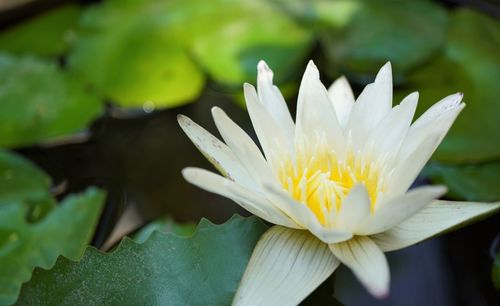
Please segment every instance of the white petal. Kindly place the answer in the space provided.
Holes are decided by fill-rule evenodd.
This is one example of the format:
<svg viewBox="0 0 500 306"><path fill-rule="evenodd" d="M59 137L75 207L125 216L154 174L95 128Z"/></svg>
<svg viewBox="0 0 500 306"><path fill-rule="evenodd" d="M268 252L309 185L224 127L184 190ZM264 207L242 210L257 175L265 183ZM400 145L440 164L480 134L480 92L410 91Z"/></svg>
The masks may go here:
<svg viewBox="0 0 500 306"><path fill-rule="evenodd" d="M328 92L331 101L334 107L340 126L345 127L347 124L353 105L355 101L354 95L350 86L346 78L343 76L335 80L333 84L329 87Z"/></svg>
<svg viewBox="0 0 500 306"><path fill-rule="evenodd" d="M346 144L342 130L336 116L335 111L329 99L327 90L321 82L319 78L319 73L314 63L310 60L302 79L299 91L297 108L296 129L295 137L297 142L301 142L304 135L312 142L319 133L325 133L328 143L335 151L339 159L343 159L346 153Z"/></svg>
<svg viewBox="0 0 500 306"><path fill-rule="evenodd" d="M262 155L259 149L249 136L236 124L218 107L213 107L212 112L215 123L221 135L226 143L245 167L252 178L259 186L266 184L276 186L279 184L276 179L269 165Z"/></svg>
<svg viewBox="0 0 500 306"><path fill-rule="evenodd" d="M352 239L344 242L329 245L332 252L340 261L351 269L355 275L372 295L381 298L387 296L389 291L389 267L385 256L378 246L369 238L365 236L356 236Z"/></svg>
<svg viewBox="0 0 500 306"><path fill-rule="evenodd" d="M306 231L289 229L275 225L261 237L253 253L236 293L233 304L238 306L277 305L297 305L329 277L338 266L339 262L333 255L325 244Z"/></svg>
<svg viewBox="0 0 500 306"><path fill-rule="evenodd" d="M225 176L234 180L240 184L256 190L257 186L244 167L229 148L221 141L187 117L180 114L177 118L180 126L190 139L200 151L214 166L218 170Z"/></svg>
<svg viewBox="0 0 500 306"><path fill-rule="evenodd" d="M416 178L430 158L440 140L440 135L430 135L428 138L422 141L417 149L412 152L406 159L398 162L393 172L392 177L388 183L388 189L391 195L397 195L404 194L415 180Z"/></svg>
<svg viewBox="0 0 500 306"><path fill-rule="evenodd" d="M463 95L459 93L447 97L436 103L423 114L410 128L398 154L398 162L393 176L393 180L389 185L388 189L397 193L403 193L409 188L426 163L430 158L444 137L458 115L465 105L461 102Z"/></svg>
<svg viewBox="0 0 500 306"><path fill-rule="evenodd" d="M374 83L368 84L364 89L354 104L348 124L348 129L351 133L352 140L356 150L362 146L371 132L389 112L392 106L392 75L390 62L389 62L381 68L376 77Z"/></svg>
<svg viewBox="0 0 500 306"><path fill-rule="evenodd" d="M384 251L391 251L400 249L417 243L451 229L456 229L487 215L496 212L500 207L500 202L492 203L464 202L442 201L434 201L416 214L388 231L372 236L372 238L380 247Z"/></svg>
<svg viewBox="0 0 500 306"><path fill-rule="evenodd" d="M289 217L262 196L252 191L250 191L228 179L206 170L197 168L185 168L182 172L183 176L188 182L210 192L218 194L231 199L253 214L269 222L293 228L301 228L295 223Z"/></svg>
<svg viewBox="0 0 500 306"><path fill-rule="evenodd" d="M257 87L260 100L281 129L288 139L293 139L295 126L287 105L279 89L273 85L273 74L271 70L264 61L260 61L258 65Z"/></svg>
<svg viewBox="0 0 500 306"><path fill-rule="evenodd" d="M333 243L347 240L352 237L352 233L347 231L330 228L327 228L320 224L317 218L307 206L294 200L292 197L283 190L274 188L271 186L264 186L267 198L271 201L293 219L296 223L301 225L306 228L319 239L326 243Z"/></svg>
<svg viewBox="0 0 500 306"><path fill-rule="evenodd" d="M370 216L356 227L354 233L360 235L369 235L379 233L387 230L397 225L412 216L425 206L446 193L446 188L443 186L425 186L423 187L416 188L401 196L384 203L380 203L379 207L377 207L373 215Z"/></svg>
<svg viewBox="0 0 500 306"><path fill-rule="evenodd" d="M337 216L337 227L340 229L345 229L351 232L355 229L359 222L366 218L370 213L370 200L365 186L361 184L357 184L357 185L353 187L347 196L342 202L342 205Z"/></svg>
<svg viewBox="0 0 500 306"><path fill-rule="evenodd" d="M415 92L404 98L400 104L394 107L375 129L367 142L367 147L372 147L376 156L380 157L388 153L393 156L397 155L410 126L413 117L415 112L418 100L418 93Z"/></svg>
<svg viewBox="0 0 500 306"><path fill-rule="evenodd" d="M277 124L272 116L260 102L254 87L252 85L245 83L244 86L244 93L247 107L251 120L264 152L268 163L273 164L273 159L280 156L280 152L290 152L293 145L293 138L288 138L281 128Z"/></svg>

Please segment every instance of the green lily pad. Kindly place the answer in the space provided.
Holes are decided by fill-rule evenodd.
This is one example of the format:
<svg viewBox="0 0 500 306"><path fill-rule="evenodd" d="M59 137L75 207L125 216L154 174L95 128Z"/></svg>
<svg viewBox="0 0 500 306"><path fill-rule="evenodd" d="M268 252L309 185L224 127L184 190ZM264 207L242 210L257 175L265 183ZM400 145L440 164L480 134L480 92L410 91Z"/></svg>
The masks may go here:
<svg viewBox="0 0 500 306"><path fill-rule="evenodd" d="M425 175L430 176L433 182L446 185L449 189L447 196L460 200L475 201L495 201L500 200L500 190L499 186L500 178L500 162L489 162L480 164L462 165L451 165L435 162L428 165L425 170Z"/></svg>
<svg viewBox="0 0 500 306"><path fill-rule="evenodd" d="M101 112L102 106L98 98L87 91L82 84L59 69L54 63L30 56L16 56L0 53L0 104L2 108L0 115L0 146L6 146L11 147L29 145L52 138L65 136L79 131L89 124L89 122Z"/></svg>
<svg viewBox="0 0 500 306"><path fill-rule="evenodd" d="M175 17L168 9L169 4L150 0L152 1L112 1L96 5L83 14L73 49L69 56L69 66L70 70L95 87L100 93L119 105L129 107L141 107L145 105L157 107L173 107L191 101L199 95L204 85L204 76L187 54L183 46L176 41L170 24Z"/></svg>
<svg viewBox="0 0 500 306"><path fill-rule="evenodd" d="M111 1L95 5L83 14L73 48L69 55L69 68L105 96L122 107L174 107L191 101L198 97L205 83L205 71L218 82L233 87L240 87L243 82L255 80L257 62L262 59L267 60L281 79L289 78L302 64L302 60L310 45L311 35L284 14L265 1L249 1L221 0L208 2L200 0L184 1L164 1L154 0L130 1Z"/></svg>
<svg viewBox="0 0 500 306"><path fill-rule="evenodd" d="M448 39L442 55L416 72L408 78L408 91L419 90L420 96L418 111L420 113L445 96L459 91L464 93L465 108L460 114L434 156L438 160L449 163L479 162L497 159L500 155L500 136L500 129L498 129L498 114L500 114L500 104L498 98L497 81L500 77L500 23L483 14L471 10L464 9L453 12L449 29Z"/></svg>
<svg viewBox="0 0 500 306"><path fill-rule="evenodd" d="M166 233L154 232L148 240L142 244L138 244L127 238L112 253L104 254L93 248L88 248L80 262L74 262L61 257L53 268L47 271L39 269L35 271L31 280L23 287L18 304L56 305L143 305L147 304L162 305L230 305L249 258L257 241L267 228L257 217L244 218L235 216L223 225L214 225L203 219L192 237L188 238Z"/></svg>
<svg viewBox="0 0 500 306"><path fill-rule="evenodd" d="M29 211L28 220L35 221L41 218L54 207L55 203L49 191L51 181L47 175L28 161L8 151L0 150L0 207L7 203L22 203L28 206Z"/></svg>
<svg viewBox="0 0 500 306"><path fill-rule="evenodd" d="M76 24L80 13L80 8L72 4L59 7L15 25L0 32L0 50L16 53L27 53L48 56L60 55L66 51L68 47L68 41L71 35L71 31Z"/></svg>
<svg viewBox="0 0 500 306"><path fill-rule="evenodd" d="M105 194L90 187L85 193L65 198L59 207L55 208L48 213L46 217L35 223L29 223L26 219L27 207L18 202L0 204L0 305L9 305L15 302L23 283L29 280L35 267L50 268L54 265L58 256L63 255L74 260L78 259L83 253L91 238L101 212Z"/></svg>
<svg viewBox="0 0 500 306"><path fill-rule="evenodd" d="M158 231L166 233L172 233L180 236L185 237L191 236L194 232L196 228L195 224L191 222L183 223L179 223L175 222L173 218L169 217L163 217L148 224L135 233L131 238L138 243L142 243L146 241L150 237L153 232Z"/></svg>
<svg viewBox="0 0 500 306"><path fill-rule="evenodd" d="M396 75L396 81L409 72L433 57L444 42L447 22L447 13L445 9L430 1L415 1L411 0L395 1L345 0L347 1L314 1L311 9L305 12L314 13L318 23L327 25L323 31L321 40L331 67L336 67L341 72L348 75L353 80L364 83L374 75L386 61L391 61Z"/></svg>
<svg viewBox="0 0 500 306"><path fill-rule="evenodd" d="M304 57L309 50L312 42L312 33L295 22L288 16L279 11L270 3L263 1L235 1L220 0L210 2L210 7L207 2L202 13L193 20L194 35L190 43L197 61L209 72L209 74L220 83L239 88L243 82L255 82L257 62L264 59L274 71L277 84L288 80L295 73L302 69L305 61ZM209 29L205 26L212 23ZM201 1L195 1L197 6Z"/></svg>

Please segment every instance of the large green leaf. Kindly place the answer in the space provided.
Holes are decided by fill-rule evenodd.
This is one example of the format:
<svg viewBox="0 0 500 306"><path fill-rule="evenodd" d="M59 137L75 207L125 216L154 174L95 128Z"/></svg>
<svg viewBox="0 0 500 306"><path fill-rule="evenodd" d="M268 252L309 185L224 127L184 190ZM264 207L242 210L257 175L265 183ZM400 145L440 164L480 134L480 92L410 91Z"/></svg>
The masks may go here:
<svg viewBox="0 0 500 306"><path fill-rule="evenodd" d="M126 237L113 253L104 254L92 248L88 249L80 261L75 262L60 257L54 268L48 271L36 269L30 282L23 287L18 304L23 305L150 305L230 305L249 258L256 243L267 228L257 217L245 218L235 216L223 225L214 225L203 219L191 238L183 238L176 235L154 232L148 240L139 245Z"/></svg>
<svg viewBox="0 0 500 306"><path fill-rule="evenodd" d="M84 193L67 197L60 206L50 211L46 217L34 223L26 221L27 207L17 202L0 204L0 305L8 305L15 301L21 288L22 283L29 280L34 267L51 268L60 254L74 260L78 259L84 251L91 238L101 211L105 194L92 188Z"/></svg>
<svg viewBox="0 0 500 306"><path fill-rule="evenodd" d="M442 7L429 1L418 1L408 0L402 1L386 0L382 1L360 0L344 0L342 1L314 1L310 10L305 12L309 14L313 13L318 22L327 25L321 40L331 67L335 67L343 73L347 74L350 78L364 83L367 76L371 78L385 62L389 61L393 64L396 75L403 75L430 59L438 50L444 41L447 21L447 13Z"/></svg>
<svg viewBox="0 0 500 306"><path fill-rule="evenodd" d="M284 79L297 69L311 41L309 34L286 16L262 0L252 1L220 0L207 2L202 0L183 1L179 0L170 1L150 0L140 1L128 0L124 1L111 1L95 5L83 14L73 49L69 56L69 66L71 70L96 88L105 96L122 106L133 107L147 106L172 107L194 100L200 93L205 82L203 68L216 80L227 85L238 86L255 78L257 62L261 59L268 60L279 76Z"/></svg>
<svg viewBox="0 0 500 306"><path fill-rule="evenodd" d="M17 53L29 53L41 55L58 55L66 51L68 46L67 41L71 34L71 30L76 24L80 11L78 6L72 4L59 7L15 25L0 32L0 49L6 51Z"/></svg>
<svg viewBox="0 0 500 306"><path fill-rule="evenodd" d="M460 91L464 93L464 100L467 105L454 124L435 154L434 158L441 161L457 163L482 161L496 159L500 156L500 137L500 130L498 126L498 114L500 114L500 104L498 100L498 82L500 75L500 23L480 13L470 10L462 9L454 12L451 19L451 23L448 33L448 39L442 55L409 77L408 91L419 90L421 95L418 109L420 113L445 96Z"/></svg>
<svg viewBox="0 0 500 306"><path fill-rule="evenodd" d="M425 170L425 175L430 176L433 182L443 184L447 186L449 190L448 195L456 199L471 201L495 201L500 200L500 190L499 186L500 178L500 161L479 164L463 165L451 165L435 162L428 165Z"/></svg>
<svg viewBox="0 0 500 306"><path fill-rule="evenodd" d="M85 127L90 121L101 112L101 104L97 97L86 91L82 84L59 69L56 64L30 56L23 56L19 57L0 53L0 104L2 108L0 115L0 146L13 146L30 145L51 138L65 136L78 131Z"/></svg>

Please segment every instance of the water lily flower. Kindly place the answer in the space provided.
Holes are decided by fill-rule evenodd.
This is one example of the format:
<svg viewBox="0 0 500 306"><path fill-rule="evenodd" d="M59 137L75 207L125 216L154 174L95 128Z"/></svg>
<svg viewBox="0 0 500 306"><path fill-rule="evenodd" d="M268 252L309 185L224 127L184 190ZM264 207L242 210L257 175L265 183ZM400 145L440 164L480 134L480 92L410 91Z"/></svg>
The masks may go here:
<svg viewBox="0 0 500 306"><path fill-rule="evenodd" d="M392 75L390 62L383 66L372 83L367 85L356 100L346 78L340 77L327 90L320 80L318 70L311 60L308 65L299 88L296 118L294 122L281 93L273 83L273 73L262 60L258 65L257 91L251 84L244 84L244 94L249 115L263 152L259 148L248 135L219 108L212 108L212 114L224 143L185 116L178 116L180 126L197 147L222 175L196 168L187 168L182 171L186 180L208 191L228 197L253 214L275 225L262 236L254 251L235 296L234 305L292 305L300 302L333 273L341 262L349 267L369 292L378 297L387 296L389 288L389 268L384 252L400 249L414 244L474 217L490 212L498 208L500 204L435 201L447 191L444 186L424 186L408 190L441 141L464 106L461 93L451 95L437 102L412 124L419 93L411 93L396 106L392 107Z"/></svg>

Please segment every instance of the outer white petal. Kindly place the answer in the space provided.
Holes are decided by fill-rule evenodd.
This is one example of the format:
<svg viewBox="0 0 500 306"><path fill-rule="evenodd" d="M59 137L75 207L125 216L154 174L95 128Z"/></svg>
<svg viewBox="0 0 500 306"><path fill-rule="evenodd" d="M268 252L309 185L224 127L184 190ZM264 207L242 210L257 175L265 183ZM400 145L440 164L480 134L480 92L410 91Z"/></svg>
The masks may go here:
<svg viewBox="0 0 500 306"><path fill-rule="evenodd" d="M355 275L372 295L381 298L387 296L389 292L389 283L390 275L387 260L381 249L369 238L365 236L356 236L352 239L344 242L329 245L331 251L340 261L351 269Z"/></svg>
<svg viewBox="0 0 500 306"><path fill-rule="evenodd" d="M464 94L458 93L447 97L436 103L423 114L410 128L398 154L398 161L394 172L393 179L388 188L390 190L396 193L403 193L408 189L426 163L430 158L460 112L466 106L461 101Z"/></svg>
<svg viewBox="0 0 500 306"><path fill-rule="evenodd" d="M346 78L343 76L335 80L333 84L329 87L328 92L331 101L334 107L339 123L342 127L346 127L355 100L354 95L350 86Z"/></svg>
<svg viewBox="0 0 500 306"><path fill-rule="evenodd" d="M250 191L232 181L221 176L206 170L197 168L185 168L182 173L185 179L192 184L210 192L218 194L231 199L253 214L269 222L293 228L302 228L294 222L285 214L266 199L255 192Z"/></svg>
<svg viewBox="0 0 500 306"><path fill-rule="evenodd" d="M318 134L324 132L327 138L328 143L335 151L338 156L338 158L342 160L346 153L346 144L342 130L339 123L334 109L329 99L327 90L321 82L319 78L319 72L313 62L310 60L302 79L299 91L297 108L296 129L296 142L302 141L302 136L307 136L310 141L314 140Z"/></svg>
<svg viewBox="0 0 500 306"><path fill-rule="evenodd" d="M320 224L317 218L306 205L298 202L291 198L289 194L280 189L274 188L271 186L264 186L267 198L284 211L297 223L306 228L319 239L326 243L334 243L344 241L349 239L352 237L352 233L347 231L330 228L326 228Z"/></svg>
<svg viewBox="0 0 500 306"><path fill-rule="evenodd" d="M252 189L256 190L257 186L241 163L229 148L229 147L207 131L187 117L180 114L177 118L180 126L193 143L200 151L214 166L218 170L225 176L234 180L240 184Z"/></svg>
<svg viewBox="0 0 500 306"><path fill-rule="evenodd" d="M391 110L392 106L392 75L390 62L388 62L379 71L374 82L366 86L354 104L348 124L348 129L351 133L352 140L356 150L362 146L371 132Z"/></svg>
<svg viewBox="0 0 500 306"><path fill-rule="evenodd" d="M357 225L363 220L370 214L370 201L369 196L366 189L364 185L358 184L352 188L346 198L342 201L342 205L337 216L337 228L341 229L345 229L350 232L353 232Z"/></svg>
<svg viewBox="0 0 500 306"><path fill-rule="evenodd" d="M440 135L431 135L426 139L404 160L398 162L396 167L388 184L389 185L387 189L390 193L390 196L404 194L415 180L422 169L430 158L440 140Z"/></svg>
<svg viewBox="0 0 500 306"><path fill-rule="evenodd" d="M281 93L277 87L273 85L273 74L271 70L264 61L260 61L258 65L257 87L260 100L282 130L288 139L293 139L295 126L287 105Z"/></svg>
<svg viewBox="0 0 500 306"><path fill-rule="evenodd" d="M370 235L386 231L407 219L437 198L438 198L446 193L446 188L443 186L426 186L422 187L416 188L401 196L384 203L380 203L379 207L377 207L373 215L369 216L367 219L357 225L354 231L355 234L362 235Z"/></svg>
<svg viewBox="0 0 500 306"><path fill-rule="evenodd" d="M244 86L244 92L247 108L253 125L267 159L268 163L272 164L274 157L279 156L281 152L290 152L293 145L293 138L289 138L275 121L275 120L262 104L261 104L254 87L252 85L245 83Z"/></svg>
<svg viewBox="0 0 500 306"><path fill-rule="evenodd" d="M463 226L489 214L496 212L500 207L500 202L492 203L464 202L442 201L434 201L410 218L389 230L371 237L379 246L384 251L390 251L397 250L412 245L448 230L455 229Z"/></svg>
<svg viewBox="0 0 500 306"><path fill-rule="evenodd" d="M438 140L434 147L429 148L433 153L446 134L460 112L465 106L465 104L460 103L464 95L459 93L449 96L436 103L412 124L404 141L399 154L401 160L405 160L417 150L425 140L431 137L437 136Z"/></svg>
<svg viewBox="0 0 500 306"><path fill-rule="evenodd" d="M382 156L388 154L393 156L397 155L410 126L413 117L415 112L418 100L418 93L416 92L405 97L399 105L395 106L379 124L370 136L367 142L368 147L372 147L376 156Z"/></svg>
<svg viewBox="0 0 500 306"><path fill-rule="evenodd" d="M275 225L263 235L256 246L233 301L233 305L245 306L270 305L297 305L329 277L338 266L339 262L333 255L325 244L306 231L289 229Z"/></svg>
<svg viewBox="0 0 500 306"><path fill-rule="evenodd" d="M224 140L244 166L255 182L260 186L266 184L276 186L279 184L274 175L270 167L257 146L247 134L224 113L220 108L214 107L212 111L215 123Z"/></svg>

